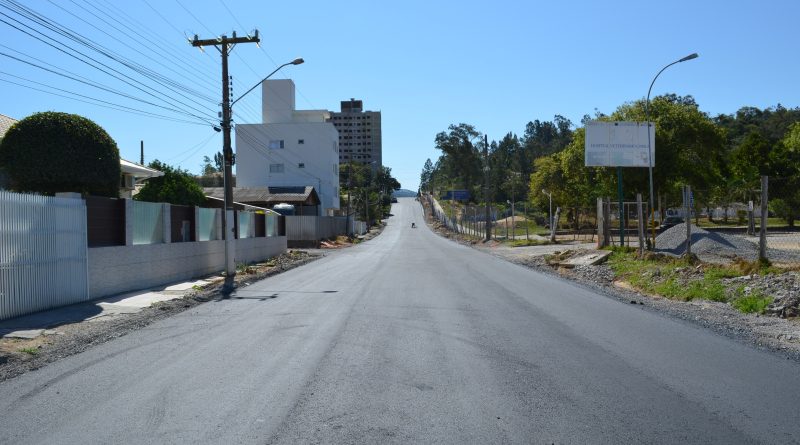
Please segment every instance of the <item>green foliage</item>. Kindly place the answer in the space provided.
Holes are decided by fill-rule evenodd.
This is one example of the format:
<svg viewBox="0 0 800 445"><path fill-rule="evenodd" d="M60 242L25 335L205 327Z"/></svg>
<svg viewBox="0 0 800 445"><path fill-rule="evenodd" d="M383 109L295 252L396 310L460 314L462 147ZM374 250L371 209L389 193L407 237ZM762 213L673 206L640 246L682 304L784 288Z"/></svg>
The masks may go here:
<svg viewBox="0 0 800 445"><path fill-rule="evenodd" d="M524 240L526 239L517 239L510 241L511 247L517 247L536 246L554 244L554 243L548 240L532 239Z"/></svg>
<svg viewBox="0 0 800 445"><path fill-rule="evenodd" d="M420 175L420 190L427 191L431 191L431 183L433 178L434 170L434 166L430 158L428 158L425 163L423 167L422 171Z"/></svg>
<svg viewBox="0 0 800 445"><path fill-rule="evenodd" d="M151 202L159 202L168 203L176 205L199 206L205 201L205 196L202 189L196 182L191 174L187 171L172 167L157 160L153 160L148 166L153 169L163 172L164 176L148 179L141 191L134 198L135 200Z"/></svg>
<svg viewBox="0 0 800 445"><path fill-rule="evenodd" d="M57 112L40 112L23 119L12 126L0 143L0 166L4 168L10 177L13 189L26 192L34 192L51 195L60 192L71 192L112 197L118 196L121 173L119 152L116 144L106 131L89 119L77 115Z"/></svg>
<svg viewBox="0 0 800 445"><path fill-rule="evenodd" d="M732 301L731 305L738 310L744 313L763 313L766 308L773 300L772 298L764 296L764 294L760 292L755 292L748 296L744 296L743 288L739 288L736 293L743 295Z"/></svg>
<svg viewBox="0 0 800 445"><path fill-rule="evenodd" d="M38 348L32 347L26 347L18 349L19 352L25 353L31 355L36 355L40 352Z"/></svg>
<svg viewBox="0 0 800 445"><path fill-rule="evenodd" d="M435 138L435 147L443 153L439 160L441 172L451 181L450 186L456 188L469 190L474 194L482 178L482 156L477 147L473 144L473 140L477 139L480 134L472 125L462 123L457 125L450 125L447 132L439 132Z"/></svg>
<svg viewBox="0 0 800 445"><path fill-rule="evenodd" d="M699 299L721 302L729 301L727 287L722 283L722 279L741 276L741 272L734 267L714 266L704 266L700 278L694 273L688 273L695 268L686 259L673 259L661 257L642 259L637 258L635 253L616 250L609 259L609 265L618 277L627 281L636 288L645 292L659 295L667 298L688 301Z"/></svg>

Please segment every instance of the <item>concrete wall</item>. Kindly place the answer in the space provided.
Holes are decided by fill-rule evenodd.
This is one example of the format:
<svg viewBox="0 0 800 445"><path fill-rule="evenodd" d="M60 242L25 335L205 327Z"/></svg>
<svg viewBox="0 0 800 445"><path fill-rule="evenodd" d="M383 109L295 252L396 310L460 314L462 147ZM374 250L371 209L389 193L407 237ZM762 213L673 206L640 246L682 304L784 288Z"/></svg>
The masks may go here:
<svg viewBox="0 0 800 445"><path fill-rule="evenodd" d="M225 268L224 240L213 241L90 248L88 254L89 298L93 299L126 292L160 286L179 281L221 272ZM287 247L287 238L283 236L279 237L236 239L236 263L258 261L284 253Z"/></svg>

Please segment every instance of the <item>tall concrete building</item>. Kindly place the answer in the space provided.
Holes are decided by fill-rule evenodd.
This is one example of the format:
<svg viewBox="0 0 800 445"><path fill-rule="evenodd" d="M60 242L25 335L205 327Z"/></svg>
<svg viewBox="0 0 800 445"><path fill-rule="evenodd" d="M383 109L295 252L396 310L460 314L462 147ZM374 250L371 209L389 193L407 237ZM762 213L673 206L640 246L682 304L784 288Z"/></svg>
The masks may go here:
<svg viewBox="0 0 800 445"><path fill-rule="evenodd" d="M346 101L341 101L341 112L330 112L330 120L339 132L339 164L347 163L352 161L363 164L370 164L374 161L373 170L382 164L381 111L364 111L362 100L351 99Z"/></svg>

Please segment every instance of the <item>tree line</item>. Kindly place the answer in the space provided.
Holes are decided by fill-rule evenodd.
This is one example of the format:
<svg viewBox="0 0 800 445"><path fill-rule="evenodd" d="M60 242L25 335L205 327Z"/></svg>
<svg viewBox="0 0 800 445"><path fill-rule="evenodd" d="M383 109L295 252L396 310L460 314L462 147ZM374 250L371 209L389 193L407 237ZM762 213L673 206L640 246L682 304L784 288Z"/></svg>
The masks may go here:
<svg viewBox="0 0 800 445"><path fill-rule="evenodd" d="M743 107L734 113L712 116L701 110L693 97L665 94L650 101L650 120L656 124L655 140L656 154L653 172L654 193L667 207L681 202L681 186L689 184L695 191L695 205L704 208L726 207L755 198L760 187L760 175L770 176L770 211L792 225L800 216L800 108L786 108L779 104L762 110L754 107ZM597 197L616 197L617 177L615 167L584 167L585 124L588 120L645 122L645 100L623 103L611 115L595 112L594 116L585 115L578 126L559 114L551 121L533 121L528 123L522 136L509 132L500 140L489 143L487 160L482 157L483 143L480 132L472 125L463 123L451 125L434 137L435 148L441 152L436 162L426 160L420 176L420 190L439 193L452 189L467 189L475 202L483 201L484 168L488 177L490 202L526 201L544 211L549 200L542 190L552 193L554 203L566 208L594 207ZM633 200L636 193L648 194L648 168L625 168L623 179L626 200Z"/></svg>

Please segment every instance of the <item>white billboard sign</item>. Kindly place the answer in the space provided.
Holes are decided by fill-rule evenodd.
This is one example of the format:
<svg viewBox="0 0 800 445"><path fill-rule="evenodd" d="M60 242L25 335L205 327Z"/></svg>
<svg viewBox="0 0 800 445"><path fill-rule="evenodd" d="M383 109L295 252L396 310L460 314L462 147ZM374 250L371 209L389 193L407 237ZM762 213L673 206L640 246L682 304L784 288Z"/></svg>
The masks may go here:
<svg viewBox="0 0 800 445"><path fill-rule="evenodd" d="M585 124L585 166L636 167L648 167L649 163L648 154L648 130L647 123L641 122L612 122L590 121ZM650 122L650 152L653 165L655 165L655 125Z"/></svg>

